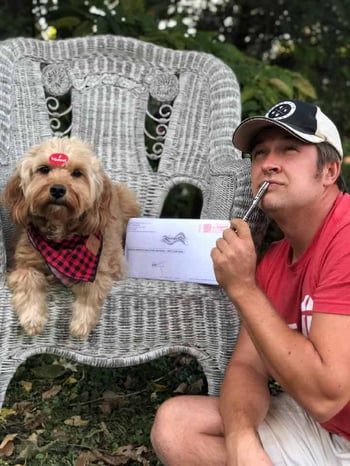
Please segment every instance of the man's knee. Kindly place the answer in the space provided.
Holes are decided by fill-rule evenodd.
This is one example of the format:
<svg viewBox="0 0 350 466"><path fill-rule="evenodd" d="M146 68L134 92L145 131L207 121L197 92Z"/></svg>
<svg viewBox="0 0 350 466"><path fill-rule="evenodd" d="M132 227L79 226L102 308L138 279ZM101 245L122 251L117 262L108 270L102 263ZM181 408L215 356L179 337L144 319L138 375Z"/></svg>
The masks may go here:
<svg viewBox="0 0 350 466"><path fill-rule="evenodd" d="M157 412L151 433L151 441L156 454L163 464L169 466L190 466L208 464L223 464L222 441L219 437L222 432L222 423L218 408L218 401L215 397L185 395L169 399L161 405Z"/></svg>
<svg viewBox="0 0 350 466"><path fill-rule="evenodd" d="M151 431L151 442L155 452L163 464L169 464L173 465L178 464L180 453L184 447L183 443L186 437L185 433L188 422L188 417L189 411L187 402L189 397L183 397L179 396L165 401L159 408L156 414L154 422Z"/></svg>
<svg viewBox="0 0 350 466"><path fill-rule="evenodd" d="M173 445L175 440L174 439L175 433L178 429L179 409L181 404L177 398L173 398L164 402L159 408L156 414L154 422L151 431L151 441L154 448L157 451L163 448L168 445Z"/></svg>

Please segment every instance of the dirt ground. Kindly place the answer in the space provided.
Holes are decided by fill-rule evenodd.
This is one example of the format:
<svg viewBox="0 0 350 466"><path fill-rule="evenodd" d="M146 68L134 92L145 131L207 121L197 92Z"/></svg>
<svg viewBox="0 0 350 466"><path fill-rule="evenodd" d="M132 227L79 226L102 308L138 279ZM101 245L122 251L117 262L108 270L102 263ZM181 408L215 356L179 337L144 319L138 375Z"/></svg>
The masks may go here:
<svg viewBox="0 0 350 466"><path fill-rule="evenodd" d="M170 355L149 363L134 367L114 369L97 368L79 364L50 355L39 355L31 358L18 369L8 389L4 405L0 415L0 466L49 466L136 465L153 466L160 465L153 452L149 440L149 434L156 410L162 401L173 396L180 396L187 393L206 393L206 383L204 375L196 361L188 355Z"/></svg>

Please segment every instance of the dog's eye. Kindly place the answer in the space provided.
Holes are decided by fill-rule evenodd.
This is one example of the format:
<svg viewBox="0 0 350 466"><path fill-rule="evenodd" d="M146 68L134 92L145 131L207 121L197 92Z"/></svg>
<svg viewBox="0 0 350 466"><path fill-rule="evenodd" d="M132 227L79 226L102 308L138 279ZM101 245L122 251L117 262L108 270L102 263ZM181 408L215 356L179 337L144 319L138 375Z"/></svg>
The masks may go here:
<svg viewBox="0 0 350 466"><path fill-rule="evenodd" d="M42 173L43 174L48 174L50 172L50 168L47 166L42 166L38 168L38 172Z"/></svg>
<svg viewBox="0 0 350 466"><path fill-rule="evenodd" d="M79 169L75 169L71 174L71 176L76 177L81 177L83 174Z"/></svg>

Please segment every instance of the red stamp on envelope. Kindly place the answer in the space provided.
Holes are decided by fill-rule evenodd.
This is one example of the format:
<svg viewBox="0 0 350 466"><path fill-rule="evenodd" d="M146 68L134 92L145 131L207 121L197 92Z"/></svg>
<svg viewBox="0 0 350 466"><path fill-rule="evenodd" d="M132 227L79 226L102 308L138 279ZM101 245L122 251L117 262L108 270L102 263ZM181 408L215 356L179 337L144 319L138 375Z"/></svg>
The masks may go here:
<svg viewBox="0 0 350 466"><path fill-rule="evenodd" d="M63 165L69 161L69 156L63 153L54 153L49 156L49 162L54 165Z"/></svg>
<svg viewBox="0 0 350 466"><path fill-rule="evenodd" d="M206 233L211 233L212 231L212 225L209 223L205 223L203 226L203 232Z"/></svg>

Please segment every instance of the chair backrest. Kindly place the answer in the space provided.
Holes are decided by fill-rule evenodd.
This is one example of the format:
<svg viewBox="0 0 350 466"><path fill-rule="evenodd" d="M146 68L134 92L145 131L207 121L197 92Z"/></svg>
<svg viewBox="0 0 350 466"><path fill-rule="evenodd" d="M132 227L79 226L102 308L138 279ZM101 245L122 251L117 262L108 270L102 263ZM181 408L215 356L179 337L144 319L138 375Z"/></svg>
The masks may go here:
<svg viewBox="0 0 350 466"><path fill-rule="evenodd" d="M231 69L212 55L191 51L175 51L131 38L112 36L93 36L49 42L34 39L18 38L0 42L0 190L2 190L16 163L30 146L54 135L75 135L90 142L99 156L106 171L113 180L126 182L135 190L142 205L142 215L158 217L169 189L180 183L188 183L200 188L203 198L201 217L224 218L241 215L250 197L249 162L241 160L241 154L233 148L231 140L233 130L240 120L240 95L238 83ZM5 235L9 230L7 215L2 211Z"/></svg>

